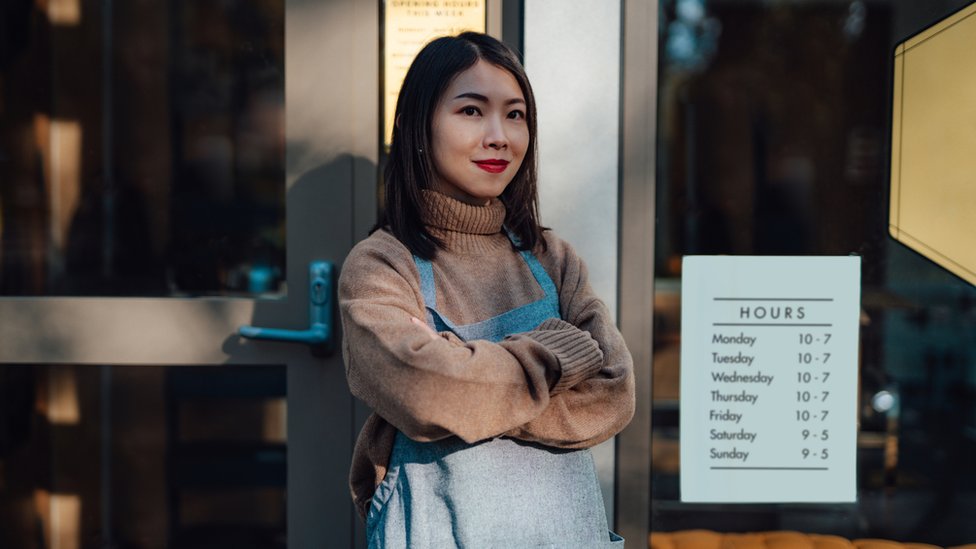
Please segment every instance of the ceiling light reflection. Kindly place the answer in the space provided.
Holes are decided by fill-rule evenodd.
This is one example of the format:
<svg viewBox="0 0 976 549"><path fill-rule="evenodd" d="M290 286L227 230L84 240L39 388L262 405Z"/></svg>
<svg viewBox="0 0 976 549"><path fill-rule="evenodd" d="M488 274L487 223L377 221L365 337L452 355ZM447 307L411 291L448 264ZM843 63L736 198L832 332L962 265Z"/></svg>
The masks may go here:
<svg viewBox="0 0 976 549"><path fill-rule="evenodd" d="M47 13L50 23L55 26L76 26L80 24L81 20L81 13L80 0L47 0Z"/></svg>

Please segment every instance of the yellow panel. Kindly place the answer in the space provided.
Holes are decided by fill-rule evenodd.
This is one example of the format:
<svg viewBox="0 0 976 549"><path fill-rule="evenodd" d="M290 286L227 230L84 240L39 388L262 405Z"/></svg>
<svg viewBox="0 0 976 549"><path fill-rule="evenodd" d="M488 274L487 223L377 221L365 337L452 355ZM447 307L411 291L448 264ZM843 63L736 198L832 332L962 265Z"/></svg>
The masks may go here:
<svg viewBox="0 0 976 549"><path fill-rule="evenodd" d="M486 0L438 0L408 1L392 0L385 3L384 42L384 142L388 145L392 135L395 107L401 84L412 61L426 43L439 36L455 35L465 31L486 32Z"/></svg>
<svg viewBox="0 0 976 549"><path fill-rule="evenodd" d="M976 284L976 246L973 241L976 236L976 66L973 46L976 42L976 2L968 7L908 40L896 49L893 100L891 195L890 202L890 231L893 237L971 283Z"/></svg>

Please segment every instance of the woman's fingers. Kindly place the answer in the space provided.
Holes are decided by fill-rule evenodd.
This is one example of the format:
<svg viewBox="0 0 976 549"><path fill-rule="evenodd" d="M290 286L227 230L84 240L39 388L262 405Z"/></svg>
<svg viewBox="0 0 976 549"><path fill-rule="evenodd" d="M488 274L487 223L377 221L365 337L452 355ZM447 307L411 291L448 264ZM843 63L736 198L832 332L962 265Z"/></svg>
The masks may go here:
<svg viewBox="0 0 976 549"><path fill-rule="evenodd" d="M411 321L415 324L425 329L431 337L433 339L439 339L440 336L425 322L415 317L411 317Z"/></svg>

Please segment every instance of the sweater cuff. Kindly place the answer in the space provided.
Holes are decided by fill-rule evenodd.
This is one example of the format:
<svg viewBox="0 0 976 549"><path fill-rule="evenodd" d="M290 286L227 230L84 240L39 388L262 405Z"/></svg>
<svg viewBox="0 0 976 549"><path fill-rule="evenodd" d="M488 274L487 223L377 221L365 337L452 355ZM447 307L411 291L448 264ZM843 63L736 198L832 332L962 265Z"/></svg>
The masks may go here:
<svg viewBox="0 0 976 549"><path fill-rule="evenodd" d="M558 394L593 376L602 367L603 353L596 342L589 333L559 319L550 319L539 325L536 329L526 334L549 350L557 358L560 368L560 375L550 390L550 395Z"/></svg>
<svg viewBox="0 0 976 549"><path fill-rule="evenodd" d="M546 320L536 327L534 331L545 331L558 330L575 329L576 327L570 323L558 318L553 317Z"/></svg>

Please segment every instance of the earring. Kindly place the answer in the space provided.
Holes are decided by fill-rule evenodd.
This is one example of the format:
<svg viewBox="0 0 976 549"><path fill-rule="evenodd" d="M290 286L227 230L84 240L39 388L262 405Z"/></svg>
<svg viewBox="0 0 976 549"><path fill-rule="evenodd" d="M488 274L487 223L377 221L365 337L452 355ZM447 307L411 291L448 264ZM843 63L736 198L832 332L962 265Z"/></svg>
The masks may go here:
<svg viewBox="0 0 976 549"><path fill-rule="evenodd" d="M419 154L423 154L423 148L418 148L417 151Z"/></svg>

